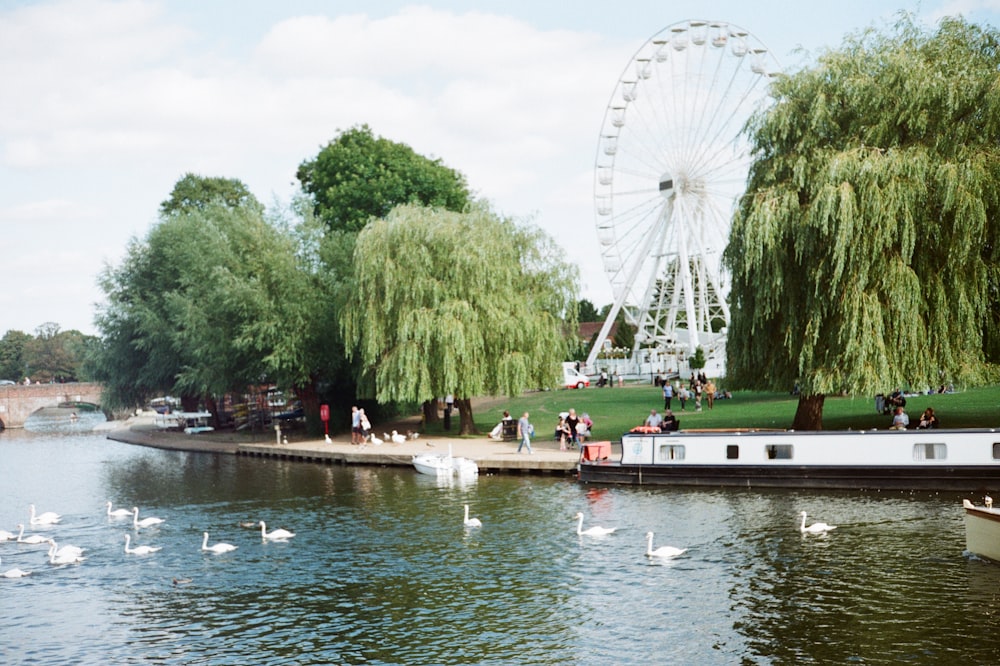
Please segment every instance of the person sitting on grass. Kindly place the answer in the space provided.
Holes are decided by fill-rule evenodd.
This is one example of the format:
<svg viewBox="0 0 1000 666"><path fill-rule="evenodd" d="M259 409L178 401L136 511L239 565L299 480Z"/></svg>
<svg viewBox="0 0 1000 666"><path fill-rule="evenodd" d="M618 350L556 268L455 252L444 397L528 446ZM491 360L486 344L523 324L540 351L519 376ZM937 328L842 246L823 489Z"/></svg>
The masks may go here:
<svg viewBox="0 0 1000 666"><path fill-rule="evenodd" d="M898 430L905 430L909 425L909 419L902 406L898 406L895 410L892 423L889 429Z"/></svg>
<svg viewBox="0 0 1000 666"><path fill-rule="evenodd" d="M933 408L929 407L922 413L916 429L931 429L939 427L939 422L934 412Z"/></svg>

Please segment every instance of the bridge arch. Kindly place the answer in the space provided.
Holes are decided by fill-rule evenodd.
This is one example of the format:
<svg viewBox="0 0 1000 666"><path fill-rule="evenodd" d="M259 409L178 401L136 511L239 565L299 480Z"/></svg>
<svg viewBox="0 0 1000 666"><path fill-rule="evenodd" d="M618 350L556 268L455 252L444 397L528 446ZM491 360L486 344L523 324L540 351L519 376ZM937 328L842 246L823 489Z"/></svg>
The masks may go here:
<svg viewBox="0 0 1000 666"><path fill-rule="evenodd" d="M23 428L28 417L39 409L67 404L82 405L91 405L99 409L101 404L102 388L99 383L75 383L16 385L0 386L0 428Z"/></svg>

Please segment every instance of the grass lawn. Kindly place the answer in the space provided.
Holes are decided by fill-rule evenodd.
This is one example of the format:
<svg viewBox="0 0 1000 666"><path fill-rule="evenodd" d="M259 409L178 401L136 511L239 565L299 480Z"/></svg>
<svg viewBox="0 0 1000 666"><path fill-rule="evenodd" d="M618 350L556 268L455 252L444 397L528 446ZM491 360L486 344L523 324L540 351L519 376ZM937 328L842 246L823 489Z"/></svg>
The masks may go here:
<svg viewBox="0 0 1000 666"><path fill-rule="evenodd" d="M566 389L526 393L512 398L492 398L475 401L474 416L477 428L483 434L489 433L506 408L515 419L528 410L538 438L550 439L560 413L574 407L578 414L588 413L594 422L594 438L615 440L632 427L642 424L652 408L662 413L663 403L661 390L650 383L611 388ZM695 412L693 400L688 400L686 411L681 411L678 398L672 400L672 410L679 420L681 429L712 428L786 428L791 425L797 406L797 397L787 394L756 392L735 392L732 399L715 401L714 409L709 410L705 401L701 412ZM927 406L933 407L943 428L967 428L1000 427L1000 385L965 390L958 393L907 397L906 411L914 424ZM824 430L888 428L892 418L875 412L873 397L864 398L828 397L824 403L823 424ZM444 434L439 422L426 429L428 434ZM453 416L452 432L457 431L457 412Z"/></svg>

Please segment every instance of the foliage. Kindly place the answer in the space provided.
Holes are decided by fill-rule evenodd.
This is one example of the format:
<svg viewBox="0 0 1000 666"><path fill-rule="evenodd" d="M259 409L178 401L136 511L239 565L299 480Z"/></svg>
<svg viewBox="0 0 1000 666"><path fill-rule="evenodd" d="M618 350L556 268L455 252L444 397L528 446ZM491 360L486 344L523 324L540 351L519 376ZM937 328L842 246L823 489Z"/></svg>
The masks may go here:
<svg viewBox="0 0 1000 666"><path fill-rule="evenodd" d="M5 379L17 382L24 378L26 370L25 349L31 339L30 335L21 331L13 330L8 330L0 341L0 379Z"/></svg>
<svg viewBox="0 0 1000 666"><path fill-rule="evenodd" d="M588 299L582 299L578 301L577 311L578 309L578 320L581 322L595 322L600 320L598 312L593 302Z"/></svg>
<svg viewBox="0 0 1000 666"><path fill-rule="evenodd" d="M165 215L196 209L202 210L212 204L235 208L244 208L249 207L259 210L264 209L242 181L228 178L199 176L188 172L176 183L168 199L160 204L160 214Z"/></svg>
<svg viewBox="0 0 1000 666"><path fill-rule="evenodd" d="M706 360L703 347L698 346L692 356L688 360L688 366L693 370L698 370L704 368L706 364Z"/></svg>
<svg viewBox="0 0 1000 666"><path fill-rule="evenodd" d="M734 386L784 390L799 382L804 400L818 398L828 394L873 394L887 385L935 386L946 380L962 384L981 382L992 374L983 353L985 328L997 325L988 312L998 299L997 224L1000 219L1000 103L998 32L946 18L935 32L926 32L904 15L892 33L865 32L848 38L842 48L823 54L816 66L774 81L775 105L758 113L748 124L755 153L746 194L739 205L725 257L733 275L727 373Z"/></svg>
<svg viewBox="0 0 1000 666"><path fill-rule="evenodd" d="M407 145L376 136L366 124L342 132L322 149L315 158L302 162L296 174L304 190L313 198L316 216L331 230L359 232L371 219L383 218L396 206L402 204L419 204L460 212L470 203L470 197L464 177L458 172L447 167L438 159L430 159L420 155Z"/></svg>
<svg viewBox="0 0 1000 666"><path fill-rule="evenodd" d="M472 427L470 410L467 421L460 401L479 395L517 394L528 387L556 386L558 365L568 354L564 326L575 326L576 271L564 263L554 242L537 229L516 225L480 204L463 213L406 205L394 209L386 219L372 222L359 234L354 255L354 291L340 321L350 353L360 359L364 381L360 389L382 402L423 402L452 392L458 398L463 430Z"/></svg>
<svg viewBox="0 0 1000 666"><path fill-rule="evenodd" d="M307 352L314 315L324 301L310 273L301 269L293 237L265 219L257 206L234 207L212 202L206 206L185 209L166 216L152 228L145 242L133 241L121 266L104 271L101 282L108 299L96 322L106 341L94 360L111 407L141 404L157 392L201 396L242 389L248 385L270 381L290 386L311 381L312 364Z"/></svg>
<svg viewBox="0 0 1000 666"><path fill-rule="evenodd" d="M47 322L36 329L34 336L18 331L9 330L0 342L0 378L21 382L26 375L34 382L65 382L88 381L89 376L84 364L88 347L96 343L94 336L86 336L77 330L61 331L58 324Z"/></svg>

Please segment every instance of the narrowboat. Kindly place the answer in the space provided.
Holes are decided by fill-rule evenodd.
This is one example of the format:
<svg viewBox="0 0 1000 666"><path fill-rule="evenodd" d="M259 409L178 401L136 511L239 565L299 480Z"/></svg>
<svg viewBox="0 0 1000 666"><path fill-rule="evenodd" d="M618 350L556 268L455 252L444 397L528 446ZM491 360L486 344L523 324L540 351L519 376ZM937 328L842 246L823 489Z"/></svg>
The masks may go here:
<svg viewBox="0 0 1000 666"><path fill-rule="evenodd" d="M1000 487L1000 431L992 429L962 430L932 429L924 430L816 431L809 432L754 430L647 432L629 432L621 437L619 455L582 455L578 465L579 481L586 483L690 486L909 490L920 489L979 491Z"/></svg>

